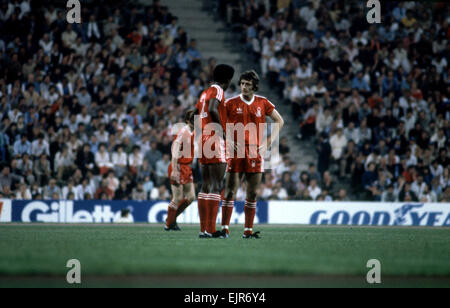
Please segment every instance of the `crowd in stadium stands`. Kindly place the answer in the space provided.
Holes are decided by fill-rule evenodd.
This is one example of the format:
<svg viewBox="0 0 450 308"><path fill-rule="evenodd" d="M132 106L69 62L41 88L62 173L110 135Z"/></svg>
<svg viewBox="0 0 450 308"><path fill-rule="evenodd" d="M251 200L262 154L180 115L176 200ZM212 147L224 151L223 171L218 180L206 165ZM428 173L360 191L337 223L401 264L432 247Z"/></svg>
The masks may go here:
<svg viewBox="0 0 450 308"><path fill-rule="evenodd" d="M216 10L232 29L237 29L243 34L242 41L251 57L259 64L261 73L291 108L293 118L299 125L298 139L313 142L317 147L317 164L310 166L310 170L299 173L291 163L288 154L275 173L281 176L280 182L267 173L261 193L265 198L315 200L348 200L350 195L357 200L416 202L450 202L449 128L450 114L450 7L444 3L383 1L381 7L381 24L369 24L366 19L366 1L282 0L238 0L232 1L216 0ZM336 189L336 181L351 184L352 191L347 193L344 189Z"/></svg>
<svg viewBox="0 0 450 308"><path fill-rule="evenodd" d="M0 198L23 199L57 199L150 200L171 198L166 168L170 162L171 128L196 101L198 96L211 79L215 59L202 59L195 40L190 38L178 21L159 0L147 6L121 4L118 0L82 3L82 24L67 24L65 2L59 8L54 1L7 0L0 3ZM281 162L273 170L266 173L259 194L260 199L347 200L354 195L370 200L395 201L450 201L449 154L449 41L450 35L448 6L421 2L382 4L382 24L370 26L365 19L365 2L281 0L275 1L241 0L227 1L217 0L217 6L229 23L245 28L243 39L251 56L259 63L261 72L291 106L293 115L300 125L299 138L317 140L317 162L302 172L290 158L286 138L280 141ZM352 182L352 195L344 189L336 189L336 178ZM237 199L243 200L245 188L240 187ZM198 178L198 165L194 164L194 177ZM225 94L235 94L235 86Z"/></svg>
<svg viewBox="0 0 450 308"><path fill-rule="evenodd" d="M133 200L170 199L170 192L167 171L170 162L171 128L174 123L182 122L184 111L193 107L199 94L211 79L214 59L204 66L195 39L190 39L175 17L157 0L147 6L125 6L119 1L86 2L82 2L81 12L82 24L67 23L65 1L58 8L53 1L1 0L0 15L0 128L0 198L25 199L74 199Z"/></svg>

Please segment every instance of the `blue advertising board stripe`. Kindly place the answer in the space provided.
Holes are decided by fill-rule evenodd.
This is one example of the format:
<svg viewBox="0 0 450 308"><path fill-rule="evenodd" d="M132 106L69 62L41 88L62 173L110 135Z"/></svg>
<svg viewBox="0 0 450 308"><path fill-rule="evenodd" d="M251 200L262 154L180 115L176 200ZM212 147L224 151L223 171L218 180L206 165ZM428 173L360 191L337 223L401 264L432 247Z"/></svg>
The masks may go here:
<svg viewBox="0 0 450 308"><path fill-rule="evenodd" d="M123 210L128 210L131 215L131 222L142 223L164 223L167 213L167 207L170 201L113 201L93 200L81 201L59 200L47 200L43 201L39 200L28 201L18 200L12 200L12 211L11 222L37 222L60 223L104 223L121 222L121 214ZM187 223L198 223L198 213L196 201L184 212L186 217L180 216L180 221ZM256 220L260 223L268 223L268 205L266 201L258 202L256 216ZM241 217L244 213L244 202L236 201L232 222L242 221ZM219 222L221 215L218 215Z"/></svg>
<svg viewBox="0 0 450 308"><path fill-rule="evenodd" d="M390 226L450 226L450 203L415 203L349 202L314 202L292 201L258 201L255 219L255 223L282 224L337 225ZM104 223L125 222L148 223L164 223L167 213L168 201L108 201L96 200L82 201L52 200L44 201L36 200L26 201L3 199L5 205L2 210L8 214L1 216L2 222L37 222L60 223ZM193 202L178 219L178 223L199 223L197 203ZM244 202L235 202L235 208L230 222L243 224L245 219L244 208ZM129 210L130 214L127 218L121 217L121 212L125 209ZM216 221L220 224L221 216L220 211Z"/></svg>

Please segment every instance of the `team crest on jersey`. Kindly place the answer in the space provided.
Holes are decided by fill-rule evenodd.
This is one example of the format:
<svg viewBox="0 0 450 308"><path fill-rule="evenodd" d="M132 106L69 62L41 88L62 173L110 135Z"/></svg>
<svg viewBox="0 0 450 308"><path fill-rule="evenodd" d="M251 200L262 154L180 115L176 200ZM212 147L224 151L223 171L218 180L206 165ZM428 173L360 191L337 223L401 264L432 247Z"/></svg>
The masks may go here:
<svg viewBox="0 0 450 308"><path fill-rule="evenodd" d="M242 114L243 112L242 108L238 107L236 110L236 111L238 114Z"/></svg>
<svg viewBox="0 0 450 308"><path fill-rule="evenodd" d="M251 161L252 168L254 168L256 164L255 161Z"/></svg>
<svg viewBox="0 0 450 308"><path fill-rule="evenodd" d="M261 117L262 116L261 109L259 106L257 109L256 115L257 117Z"/></svg>

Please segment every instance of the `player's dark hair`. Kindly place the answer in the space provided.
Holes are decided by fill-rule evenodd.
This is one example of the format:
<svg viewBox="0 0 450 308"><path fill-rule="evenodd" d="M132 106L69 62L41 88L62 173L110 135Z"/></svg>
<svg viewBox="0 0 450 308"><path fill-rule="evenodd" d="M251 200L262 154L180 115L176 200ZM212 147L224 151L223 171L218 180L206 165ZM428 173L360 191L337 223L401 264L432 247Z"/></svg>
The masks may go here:
<svg viewBox="0 0 450 308"><path fill-rule="evenodd" d="M241 74L239 80L239 86L241 82L241 80L247 80L252 82L253 84L253 90L256 91L259 89L259 81L260 79L258 74L253 70L248 70L250 71L246 71Z"/></svg>
<svg viewBox="0 0 450 308"><path fill-rule="evenodd" d="M232 79L234 74L234 68L228 65L224 64L220 64L215 67L213 74L213 78L215 82L221 83L225 83Z"/></svg>
<svg viewBox="0 0 450 308"><path fill-rule="evenodd" d="M193 124L194 122L194 118L195 114L194 110L188 110L185 114L184 118L184 122L188 124Z"/></svg>

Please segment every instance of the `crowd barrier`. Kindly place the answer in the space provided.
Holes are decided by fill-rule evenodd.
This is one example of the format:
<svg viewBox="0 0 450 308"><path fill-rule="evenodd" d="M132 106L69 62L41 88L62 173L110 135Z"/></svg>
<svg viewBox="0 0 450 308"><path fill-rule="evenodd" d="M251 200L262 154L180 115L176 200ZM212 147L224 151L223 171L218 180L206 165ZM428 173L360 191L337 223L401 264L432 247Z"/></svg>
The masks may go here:
<svg viewBox="0 0 450 308"><path fill-rule="evenodd" d="M323 202L281 201L258 201L255 223L274 224L342 225L402 226L450 226L450 203L391 203L369 202ZM168 201L102 201L98 200L82 201L58 200L16 200L2 199L0 203L0 223L20 222L25 223L33 222L52 223L114 223L123 222L146 223L164 223L167 213ZM177 220L180 223L199 223L197 203L193 202ZM243 202L236 202L231 223L243 224L245 219ZM122 213L126 208L130 213L128 218L123 218ZM221 215L219 211L218 222L220 222Z"/></svg>

